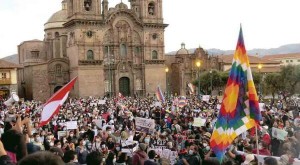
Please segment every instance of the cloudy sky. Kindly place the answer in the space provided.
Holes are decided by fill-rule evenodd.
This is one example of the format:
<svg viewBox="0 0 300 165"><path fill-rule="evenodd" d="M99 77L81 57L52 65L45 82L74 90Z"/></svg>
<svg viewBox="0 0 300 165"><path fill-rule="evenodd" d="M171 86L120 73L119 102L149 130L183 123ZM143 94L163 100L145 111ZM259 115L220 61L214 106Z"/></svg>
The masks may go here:
<svg viewBox="0 0 300 165"><path fill-rule="evenodd" d="M258 48L274 48L285 44L296 43L300 43L300 31L299 12L300 0L163 0L164 19L166 24L169 24L165 32L165 50L168 52L179 49L182 42L185 42L187 48L192 48L200 46L206 49L212 48L227 49L234 49L236 44L240 22L242 23L246 47L247 49ZM0 31L0 57L2 57L17 53L17 45L26 40L37 39L42 40L44 35L43 29L43 25L53 13L61 9L61 0L1 0L0 11L0 20L2 21ZM122 0L109 0L111 8ZM123 0L126 4L128 0Z"/></svg>

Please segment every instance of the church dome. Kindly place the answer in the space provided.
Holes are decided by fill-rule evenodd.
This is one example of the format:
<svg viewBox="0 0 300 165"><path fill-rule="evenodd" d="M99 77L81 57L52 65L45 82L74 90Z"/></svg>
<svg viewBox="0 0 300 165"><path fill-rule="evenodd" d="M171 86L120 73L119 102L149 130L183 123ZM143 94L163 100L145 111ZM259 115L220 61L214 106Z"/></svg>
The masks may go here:
<svg viewBox="0 0 300 165"><path fill-rule="evenodd" d="M122 2L118 4L114 7L117 9L128 9L128 6L124 3Z"/></svg>
<svg viewBox="0 0 300 165"><path fill-rule="evenodd" d="M53 14L49 19L44 25L44 29L47 30L45 29L56 28L62 28L64 23L67 21L67 17L68 17L66 8L63 6L62 10L59 11Z"/></svg>
<svg viewBox="0 0 300 165"><path fill-rule="evenodd" d="M181 49L178 50L176 54L179 55L188 55L189 53L187 49L185 47L185 43L182 43L181 45Z"/></svg>

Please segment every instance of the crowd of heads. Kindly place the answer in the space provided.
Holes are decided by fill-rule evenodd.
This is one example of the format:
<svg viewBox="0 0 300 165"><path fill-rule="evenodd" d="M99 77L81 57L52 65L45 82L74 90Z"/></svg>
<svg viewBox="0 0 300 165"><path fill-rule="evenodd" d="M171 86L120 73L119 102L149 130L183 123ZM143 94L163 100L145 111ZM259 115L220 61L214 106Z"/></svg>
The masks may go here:
<svg viewBox="0 0 300 165"><path fill-rule="evenodd" d="M154 97L118 97L108 98L104 97L98 98L93 97L83 98L69 98L52 118L47 125L39 127L43 102L34 101L21 101L9 107L2 105L0 115L0 136L5 150L14 163L26 164L31 161L33 165L42 162L57 162L51 164L85 164L92 165L105 164L109 165L136 164L149 164L153 162L160 164L258 164L257 152L265 157L265 164L276 163L286 165L293 163L300 153L300 137L299 126L295 120L300 114L286 108L282 100L272 105L266 102L262 114L263 118L256 132L255 128L251 129L237 137L228 148L222 161L218 160L210 147L210 140L220 107L220 100L216 97L211 97L207 102L192 96L187 98L171 97L167 98L165 102L161 103ZM136 118L152 120L154 124L152 129L136 127ZM286 131L288 135L283 139L272 136L272 130L275 128ZM156 149L169 150L176 155L172 161ZM204 123L200 126L193 123L196 118L204 119ZM67 123L71 121L76 121L75 128L69 129ZM181 98L185 101L183 105L177 104ZM281 157L277 160L270 156Z"/></svg>

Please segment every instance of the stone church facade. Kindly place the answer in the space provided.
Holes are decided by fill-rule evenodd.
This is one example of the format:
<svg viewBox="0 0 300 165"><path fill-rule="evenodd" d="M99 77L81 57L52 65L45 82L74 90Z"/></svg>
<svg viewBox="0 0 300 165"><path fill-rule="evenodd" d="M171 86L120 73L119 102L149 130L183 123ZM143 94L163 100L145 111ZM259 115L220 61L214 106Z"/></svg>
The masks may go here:
<svg viewBox="0 0 300 165"><path fill-rule="evenodd" d="M184 43L182 43L181 48L177 51L175 55L166 55L166 65L169 69L168 73L166 73L168 88L171 94L184 95L186 96L190 94L188 84L193 82L198 79L199 73L206 71L215 70L222 70L223 62L218 56L209 55L204 49L200 47L195 49L193 52L189 52L186 48ZM200 67L197 67L195 63L200 62ZM195 92L196 93L197 89Z"/></svg>
<svg viewBox="0 0 300 165"><path fill-rule="evenodd" d="M166 80L165 70L164 31L167 26L163 21L163 17L162 0L130 0L130 7L121 2L113 8L108 8L108 0L62 0L62 10L53 14L44 26L45 36L43 41L35 40L25 41L18 46L19 63L24 67L18 70L18 89L20 97L44 101L48 99L53 93L59 89L73 78L78 77L76 84L71 92L71 96L76 97L100 96L109 95L117 95L119 92L127 96L131 96L134 94L141 96L154 93L158 84L165 92L166 86L165 82Z"/></svg>

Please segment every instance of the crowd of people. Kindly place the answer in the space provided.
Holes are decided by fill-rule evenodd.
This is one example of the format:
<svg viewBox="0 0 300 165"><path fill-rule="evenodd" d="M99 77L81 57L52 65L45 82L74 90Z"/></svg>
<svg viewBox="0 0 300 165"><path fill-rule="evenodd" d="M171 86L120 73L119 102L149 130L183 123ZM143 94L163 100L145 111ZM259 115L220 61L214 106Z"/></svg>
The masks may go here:
<svg viewBox="0 0 300 165"><path fill-rule="evenodd" d="M299 113L292 113L284 105L280 99L276 105L269 106L266 102L262 113L263 119L260 123L261 127L251 129L239 136L227 150L222 162L219 162L210 147L210 138L218 115L220 102L217 97L212 97L208 100L199 99L195 97L168 97L165 102L161 103L154 97L143 97L131 97L97 98L93 97L85 98L69 98L51 120L48 124L42 127L39 126L42 107L42 103L37 101L21 101L10 106L2 105L0 115L0 165L27 164L33 165L37 164L98 165L154 165L165 164L184 165L219 164L234 165L245 164L259 164L258 155L265 157L263 163L270 165L289 165L298 161L300 154L300 138ZM138 117L153 122L153 127L149 125L149 129L137 128L136 124ZM288 134L282 138L274 134L274 130L282 130ZM203 119L203 125L194 124L197 118ZM72 126L68 125L71 121Z"/></svg>

